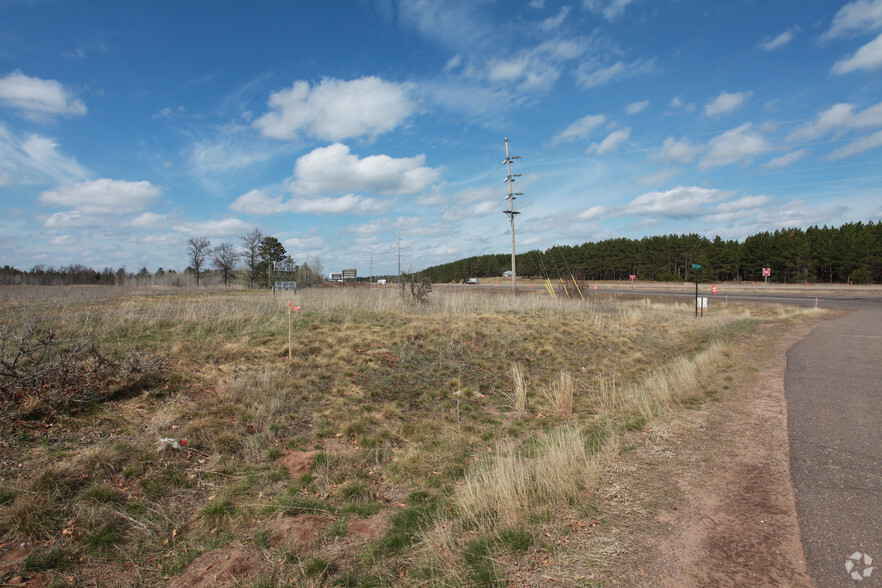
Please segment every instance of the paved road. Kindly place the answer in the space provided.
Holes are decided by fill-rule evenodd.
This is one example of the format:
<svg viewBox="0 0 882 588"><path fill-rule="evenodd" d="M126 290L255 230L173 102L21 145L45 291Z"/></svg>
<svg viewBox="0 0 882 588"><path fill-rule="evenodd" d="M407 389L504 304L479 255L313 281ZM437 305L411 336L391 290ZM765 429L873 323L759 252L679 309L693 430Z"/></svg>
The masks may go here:
<svg viewBox="0 0 882 588"><path fill-rule="evenodd" d="M820 325L788 351L785 384L788 413L791 476L796 494L797 510L810 574L818 587L865 586L882 586L882 304L877 300L858 300L835 305L856 308L854 312ZM869 555L873 561L868 567L865 558L853 562L852 572L861 572L873 566L870 577L859 581L852 578L846 567L849 556L856 553Z"/></svg>

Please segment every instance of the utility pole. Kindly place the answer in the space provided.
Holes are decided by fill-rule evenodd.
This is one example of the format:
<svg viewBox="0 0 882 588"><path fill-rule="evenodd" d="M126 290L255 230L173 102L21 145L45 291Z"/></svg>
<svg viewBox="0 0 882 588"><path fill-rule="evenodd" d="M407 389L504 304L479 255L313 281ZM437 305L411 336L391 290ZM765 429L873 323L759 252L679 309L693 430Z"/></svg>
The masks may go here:
<svg viewBox="0 0 882 588"><path fill-rule="evenodd" d="M515 228L514 220L516 215L521 213L514 210L513 204L516 196L524 195L521 193L513 193L513 186L514 178L522 176L519 174L511 174L511 164L513 160L520 159L520 156L510 156L509 149L509 141L506 136L505 140L506 158L504 162L507 167L507 176L505 181L508 185L508 194L507 198L510 204L509 210L502 211L510 217L512 250L511 257L512 289L514 295L517 295L516 278Z"/></svg>

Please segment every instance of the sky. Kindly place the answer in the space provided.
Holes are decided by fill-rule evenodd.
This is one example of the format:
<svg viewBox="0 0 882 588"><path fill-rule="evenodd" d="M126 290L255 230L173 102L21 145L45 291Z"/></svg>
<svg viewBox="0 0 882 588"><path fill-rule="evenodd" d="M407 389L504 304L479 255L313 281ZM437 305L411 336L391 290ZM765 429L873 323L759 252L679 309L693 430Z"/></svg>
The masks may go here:
<svg viewBox="0 0 882 588"><path fill-rule="evenodd" d="M402 271L414 271L465 257L511 251L505 138L513 159L517 252L623 237L689 233L740 240L766 230L882 219L882 0L572 0L330 0L326 1L0 0L0 264L28 270L35 265L183 269L187 266L186 241L193 235L241 246L240 236L256 228L279 239L296 262L318 259L326 272L357 268L359 275L395 274L400 260Z"/></svg>

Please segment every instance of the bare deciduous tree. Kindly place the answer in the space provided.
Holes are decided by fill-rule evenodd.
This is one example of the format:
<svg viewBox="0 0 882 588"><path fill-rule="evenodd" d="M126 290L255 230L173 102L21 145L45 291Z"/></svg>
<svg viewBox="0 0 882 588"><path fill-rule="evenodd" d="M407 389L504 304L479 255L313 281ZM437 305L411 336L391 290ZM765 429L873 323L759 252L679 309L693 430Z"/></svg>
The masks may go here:
<svg viewBox="0 0 882 588"><path fill-rule="evenodd" d="M248 273L249 288L253 288L260 268L260 246L264 238L262 233L258 227L251 231L240 236L245 250L243 255Z"/></svg>
<svg viewBox="0 0 882 588"><path fill-rule="evenodd" d="M223 277L224 285L227 286L230 279L234 278L235 274L236 266L239 256L232 243L225 241L213 249L211 253L211 262L213 267L221 272Z"/></svg>
<svg viewBox="0 0 882 588"><path fill-rule="evenodd" d="M192 237L187 240L187 251L191 265L195 273L197 288L199 285L203 265L210 250L210 242L206 237L203 236L199 237Z"/></svg>

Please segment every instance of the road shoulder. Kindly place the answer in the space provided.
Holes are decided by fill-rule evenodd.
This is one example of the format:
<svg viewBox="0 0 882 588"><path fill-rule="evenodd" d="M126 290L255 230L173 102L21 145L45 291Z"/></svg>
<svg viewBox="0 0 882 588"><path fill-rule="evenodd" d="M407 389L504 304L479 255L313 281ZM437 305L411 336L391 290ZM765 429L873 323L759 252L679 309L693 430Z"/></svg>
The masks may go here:
<svg viewBox="0 0 882 588"><path fill-rule="evenodd" d="M625 442L625 450L610 469L602 487L610 488L601 510L613 512L607 532L596 536L597 545L614 540L619 556L602 565L598 578L603 585L642 586L812 586L807 572L790 475L784 380L787 350L819 324L838 315L828 312L806 318L761 326L747 347L733 351L719 379L716 398L694 409L681 410L663 416L649 429L631 434Z"/></svg>

